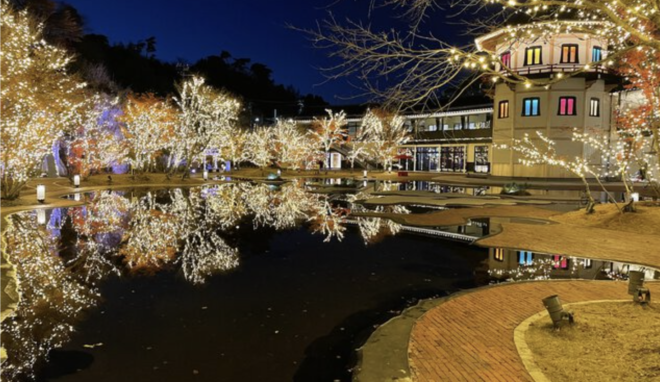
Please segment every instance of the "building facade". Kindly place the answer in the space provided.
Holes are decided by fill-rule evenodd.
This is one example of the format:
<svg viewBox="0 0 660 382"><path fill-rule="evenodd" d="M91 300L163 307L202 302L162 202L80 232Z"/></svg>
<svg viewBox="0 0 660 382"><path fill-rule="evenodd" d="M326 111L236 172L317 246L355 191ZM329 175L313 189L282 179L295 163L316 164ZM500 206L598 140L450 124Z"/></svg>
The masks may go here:
<svg viewBox="0 0 660 382"><path fill-rule="evenodd" d="M525 38L510 39L511 28L505 28L481 37L475 40L478 50L496 54L501 62L497 68L503 76L518 74L531 78L546 78L557 79L577 70L582 72L548 86L542 87L524 83L512 84L501 82L494 86L493 148L491 159L491 175L518 178L568 178L576 176L559 166L542 165L526 166L520 163L520 154L500 147L512 144L512 139L522 139L526 134L536 143L543 146L537 132L555 142L557 155L568 158L581 157L596 166L606 166L601 161L602 153L595 152L583 144L572 140L572 133L575 128L580 132L610 136L612 127L611 94L618 82L617 78L608 74L606 69L607 41L600 37L588 34L562 33L543 38L530 26L522 26L516 29L516 33L523 29ZM567 25L580 22L566 21Z"/></svg>

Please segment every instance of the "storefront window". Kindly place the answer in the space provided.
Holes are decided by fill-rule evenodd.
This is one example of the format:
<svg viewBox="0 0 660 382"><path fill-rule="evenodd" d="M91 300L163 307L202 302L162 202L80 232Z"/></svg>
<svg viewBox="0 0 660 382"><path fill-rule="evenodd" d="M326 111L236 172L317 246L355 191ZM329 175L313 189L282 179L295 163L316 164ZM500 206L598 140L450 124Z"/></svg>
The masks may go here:
<svg viewBox="0 0 660 382"><path fill-rule="evenodd" d="M463 171L464 167L465 154L465 150L464 146L456 146L452 147L442 147L440 160L441 164L441 171L450 172L456 172Z"/></svg>
<svg viewBox="0 0 660 382"><path fill-rule="evenodd" d="M437 171L438 167L438 149L433 147L418 147L416 155L417 163L417 171Z"/></svg>
<svg viewBox="0 0 660 382"><path fill-rule="evenodd" d="M481 173L485 173L489 172L488 148L488 146L475 146L475 172Z"/></svg>

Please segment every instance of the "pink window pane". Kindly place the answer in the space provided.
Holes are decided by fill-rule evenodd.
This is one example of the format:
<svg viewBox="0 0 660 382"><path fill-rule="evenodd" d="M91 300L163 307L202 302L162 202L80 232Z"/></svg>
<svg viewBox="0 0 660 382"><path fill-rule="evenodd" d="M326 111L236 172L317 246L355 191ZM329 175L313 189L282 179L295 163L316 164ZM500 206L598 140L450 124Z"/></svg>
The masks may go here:
<svg viewBox="0 0 660 382"><path fill-rule="evenodd" d="M567 113L569 115L573 115L574 113L575 103L575 99L571 98L567 99L568 108Z"/></svg>
<svg viewBox="0 0 660 382"><path fill-rule="evenodd" d="M565 115L567 112L567 103L565 98L560 98L560 113L561 115Z"/></svg>

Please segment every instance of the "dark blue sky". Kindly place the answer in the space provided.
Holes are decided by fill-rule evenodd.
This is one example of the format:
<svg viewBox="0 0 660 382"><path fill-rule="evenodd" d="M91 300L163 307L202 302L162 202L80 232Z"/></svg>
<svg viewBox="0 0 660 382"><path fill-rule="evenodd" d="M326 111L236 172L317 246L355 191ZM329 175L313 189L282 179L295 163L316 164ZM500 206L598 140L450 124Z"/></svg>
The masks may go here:
<svg viewBox="0 0 660 382"><path fill-rule="evenodd" d="M319 94L332 104L348 103L336 97L349 95L357 93L346 81L335 81L323 84L324 79L317 68L330 65L325 52L314 49L303 34L285 27L286 23L305 28L314 27L316 21L325 18L330 9L339 20L347 17L366 20L369 0L214 0L116 0L109 2L94 0L67 0L66 2L76 7L85 19L87 32L107 35L111 43L136 41L155 35L157 43L156 56L169 62L181 58L193 63L200 58L226 50L234 57L249 58L254 62L261 62L273 69L273 76L276 81L285 85L292 84L304 94L309 93ZM396 21L386 9L375 12L376 24L383 26L396 25ZM427 24L435 31L450 38L456 26L431 21Z"/></svg>

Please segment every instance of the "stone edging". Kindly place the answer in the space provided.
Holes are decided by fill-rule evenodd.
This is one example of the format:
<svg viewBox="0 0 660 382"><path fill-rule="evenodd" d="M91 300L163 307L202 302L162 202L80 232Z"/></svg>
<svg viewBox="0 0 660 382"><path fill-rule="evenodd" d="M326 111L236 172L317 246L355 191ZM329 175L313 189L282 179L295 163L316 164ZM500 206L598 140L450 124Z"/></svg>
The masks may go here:
<svg viewBox="0 0 660 382"><path fill-rule="evenodd" d="M548 311L542 311L529 317L516 327L513 334L514 338L514 342L518 353L525 368L535 382L551 382L551 380L547 377L545 375L535 362L533 354L531 350L527 345L525 338L526 333L529 329L530 325L548 316ZM582 305L602 303L617 303L630 302L630 300L594 300L592 301L585 301L567 304L562 305L564 308L577 305Z"/></svg>

